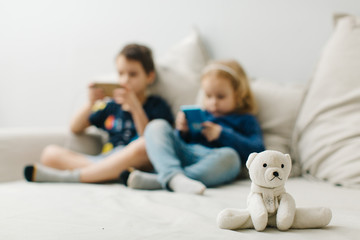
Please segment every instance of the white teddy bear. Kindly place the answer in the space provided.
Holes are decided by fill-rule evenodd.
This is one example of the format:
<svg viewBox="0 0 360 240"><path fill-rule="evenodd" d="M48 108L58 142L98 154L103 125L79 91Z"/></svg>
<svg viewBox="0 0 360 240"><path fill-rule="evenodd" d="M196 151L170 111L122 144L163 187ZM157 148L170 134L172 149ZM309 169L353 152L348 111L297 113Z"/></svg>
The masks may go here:
<svg viewBox="0 0 360 240"><path fill-rule="evenodd" d="M295 202L292 196L285 191L284 185L290 173L291 167L291 159L289 155L277 151L267 150L260 153L252 153L247 160L246 165L249 170L250 179L252 180L251 191L247 200L248 209L225 209L218 214L217 221L219 228L236 230L234 229L254 228L258 231L263 231L267 226L276 227L280 230L287 230L290 228L296 228L300 229L307 228L319 228L328 225L332 216L331 210L327 208L296 208Z"/></svg>

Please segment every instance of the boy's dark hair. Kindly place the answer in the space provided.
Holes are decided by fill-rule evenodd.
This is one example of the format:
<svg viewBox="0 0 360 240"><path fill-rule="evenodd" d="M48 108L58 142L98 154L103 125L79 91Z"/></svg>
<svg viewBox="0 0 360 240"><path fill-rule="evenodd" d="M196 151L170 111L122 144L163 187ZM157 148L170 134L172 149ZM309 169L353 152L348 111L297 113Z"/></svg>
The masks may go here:
<svg viewBox="0 0 360 240"><path fill-rule="evenodd" d="M118 55L119 56L123 55L126 59L138 61L141 63L147 75L151 72L155 71L155 68L151 49L143 45L135 44L128 44L122 49Z"/></svg>

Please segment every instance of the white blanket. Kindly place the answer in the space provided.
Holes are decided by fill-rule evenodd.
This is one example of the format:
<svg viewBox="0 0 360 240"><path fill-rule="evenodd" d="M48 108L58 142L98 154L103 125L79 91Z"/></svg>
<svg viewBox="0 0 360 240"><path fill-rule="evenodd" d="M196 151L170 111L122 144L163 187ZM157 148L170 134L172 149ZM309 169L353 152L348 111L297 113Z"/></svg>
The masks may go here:
<svg viewBox="0 0 360 240"><path fill-rule="evenodd" d="M293 230L282 232L275 229L268 229L263 232L257 232L253 230L246 230L232 231L219 229L216 225L216 216L223 208L246 208L246 198L250 189L250 181L238 181L233 184L207 190L204 196L199 196L174 193L163 190L152 191L132 190L118 184L81 184L29 183L22 181L9 182L0 184L0 239L34 239L38 240L63 239L89 240L94 239L199 239L275 239L327 239L360 239L360 191L355 189L342 188L319 182L314 182L301 178L289 179L285 187L288 192L294 197L298 207L324 206L329 207L333 210L333 217L328 227L323 229Z"/></svg>

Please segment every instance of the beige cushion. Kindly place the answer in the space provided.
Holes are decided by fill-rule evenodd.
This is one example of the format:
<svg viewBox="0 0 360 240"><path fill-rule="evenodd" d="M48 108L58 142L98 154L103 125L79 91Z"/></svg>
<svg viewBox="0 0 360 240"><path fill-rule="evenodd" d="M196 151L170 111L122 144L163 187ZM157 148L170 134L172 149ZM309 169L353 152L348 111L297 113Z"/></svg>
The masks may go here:
<svg viewBox="0 0 360 240"><path fill-rule="evenodd" d="M324 49L313 78L308 87L307 93L300 113L296 124L294 138L294 145L297 154L302 164L304 171L320 179L327 180L332 183L348 186L360 186L360 17L348 16L338 19L335 29Z"/></svg>
<svg viewBox="0 0 360 240"><path fill-rule="evenodd" d="M33 164L40 161L41 153L46 146L50 144L54 144L66 147L76 151L91 154L96 154L100 152L102 144L101 136L92 131L86 131L86 133L76 135L69 132L68 128L58 127L52 127L46 128L42 127L40 128L0 128L0 159L1 163L0 172L0 182L5 181L9 181L23 179L23 169L25 165Z"/></svg>
<svg viewBox="0 0 360 240"><path fill-rule="evenodd" d="M251 87L256 99L259 109L257 116L263 132L263 136L266 149L276 150L285 153L290 153L291 141L293 130L303 95L303 86L300 85L284 84L260 79L251 82ZM293 163L292 176L296 176L300 174L300 165L292 155Z"/></svg>
<svg viewBox="0 0 360 240"><path fill-rule="evenodd" d="M194 30L191 34L175 45L163 56L157 59L157 78L155 83L150 88L150 93L156 94L162 96L170 105L174 114L176 114L179 110L180 105L187 104L192 104L196 101L196 97L200 86L200 76L203 68L209 60L207 53L198 33Z"/></svg>
<svg viewBox="0 0 360 240"><path fill-rule="evenodd" d="M268 149L280 151L284 153L290 153L290 143L294 126L301 101L303 91L303 87L299 85L284 84L280 83L263 80L257 80L250 83L256 99L259 109L257 116L262 128L266 147Z"/></svg>

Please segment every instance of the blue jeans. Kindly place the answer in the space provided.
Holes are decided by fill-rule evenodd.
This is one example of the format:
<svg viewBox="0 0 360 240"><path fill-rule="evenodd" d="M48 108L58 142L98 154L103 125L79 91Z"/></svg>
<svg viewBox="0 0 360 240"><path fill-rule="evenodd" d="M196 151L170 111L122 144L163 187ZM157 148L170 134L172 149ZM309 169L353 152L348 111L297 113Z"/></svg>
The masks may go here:
<svg viewBox="0 0 360 240"><path fill-rule="evenodd" d="M181 173L190 178L200 181L208 187L215 186L233 181L239 174L241 165L239 157L235 150L229 147L213 148L209 148L199 144L189 144L184 142L176 133L169 123L161 119L157 119L149 123L146 128L144 133L146 145L147 153L158 175L158 180L164 188L168 188L168 183L174 175Z"/></svg>

